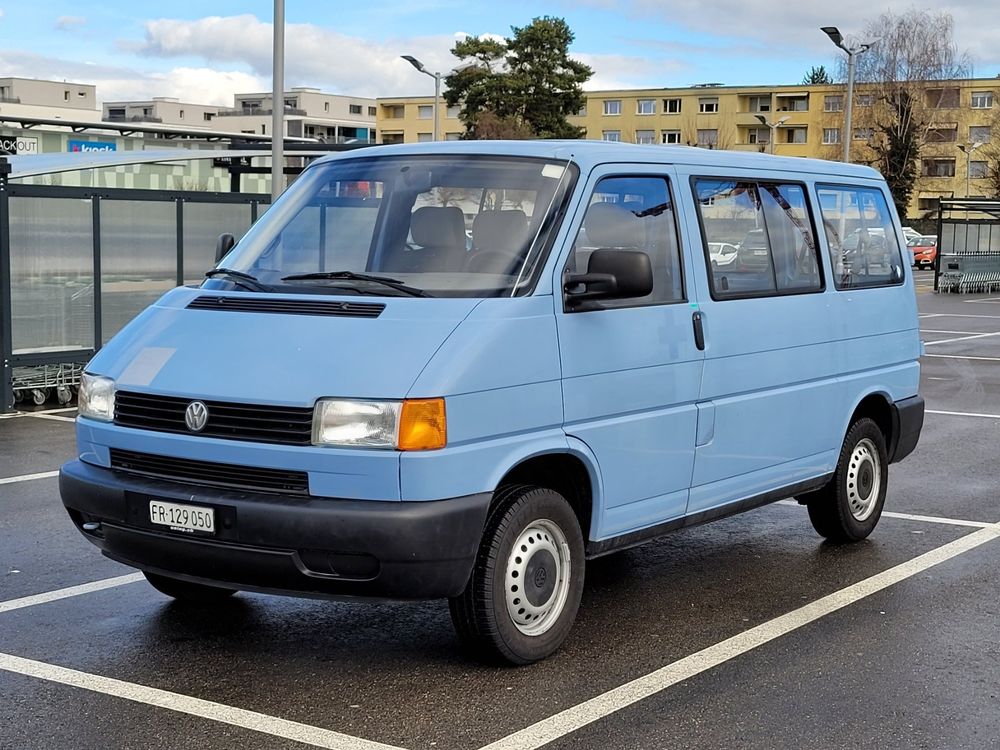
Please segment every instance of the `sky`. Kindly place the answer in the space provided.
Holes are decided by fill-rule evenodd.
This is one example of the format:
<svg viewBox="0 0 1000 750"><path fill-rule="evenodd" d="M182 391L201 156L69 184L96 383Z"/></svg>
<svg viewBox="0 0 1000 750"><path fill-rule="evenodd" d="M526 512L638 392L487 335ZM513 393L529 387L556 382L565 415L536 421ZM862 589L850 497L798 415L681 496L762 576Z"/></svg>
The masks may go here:
<svg viewBox="0 0 1000 750"><path fill-rule="evenodd" d="M848 36L885 10L904 11L914 2L843 0L833 3L802 0L567 0L483 2L448 0L369 0L365 3L336 0L286 0L286 87L313 86L330 92L359 96L411 96L433 94L433 82L398 57L405 54L416 56L430 69L446 73L459 62L449 50L461 35L510 34L511 26L523 26L542 14L564 18L576 36L570 52L596 71L585 89L680 87L709 82L730 85L799 83L811 66L822 65L834 72L842 55L818 29L833 24ZM175 0L169 3L146 3L133 0L17 2L0 0L0 75L94 83L101 102L167 96L193 103L232 105L234 94L270 90L272 1L268 0ZM1000 75L1000 0L952 0L926 7L950 12L955 21L955 43L971 56L977 78Z"/></svg>

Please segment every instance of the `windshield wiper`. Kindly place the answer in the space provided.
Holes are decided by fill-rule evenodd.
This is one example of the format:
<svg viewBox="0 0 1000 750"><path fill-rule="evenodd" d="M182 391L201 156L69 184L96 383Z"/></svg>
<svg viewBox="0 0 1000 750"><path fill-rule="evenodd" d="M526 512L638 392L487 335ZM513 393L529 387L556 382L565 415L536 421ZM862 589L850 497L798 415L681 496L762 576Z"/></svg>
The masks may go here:
<svg viewBox="0 0 1000 750"><path fill-rule="evenodd" d="M338 280L361 281L375 283L398 291L411 296L424 297L434 296L425 291L414 287L407 286L397 279L347 271L331 271L329 272L318 272L288 275L281 278L285 281L308 280Z"/></svg>
<svg viewBox="0 0 1000 750"><path fill-rule="evenodd" d="M253 275L237 270L225 268L214 268L205 273L206 277L211 278L218 275L230 276L236 284L252 291L265 292L273 292L273 288L261 282Z"/></svg>

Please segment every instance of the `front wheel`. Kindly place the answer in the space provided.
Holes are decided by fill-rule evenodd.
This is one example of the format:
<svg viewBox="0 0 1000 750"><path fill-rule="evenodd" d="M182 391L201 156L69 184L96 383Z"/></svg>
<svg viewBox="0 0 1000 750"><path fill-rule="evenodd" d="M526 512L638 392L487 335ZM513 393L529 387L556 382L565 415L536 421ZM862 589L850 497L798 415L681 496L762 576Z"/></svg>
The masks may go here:
<svg viewBox="0 0 1000 750"><path fill-rule="evenodd" d="M883 509L888 483L888 461L884 435L872 419L866 417L857 420L852 424L844 441L834 476L825 487L802 498L807 506L811 523L818 534L833 542L853 542L862 540L871 534L879 520Z"/></svg>
<svg viewBox="0 0 1000 750"><path fill-rule="evenodd" d="M488 519L473 572L463 594L449 600L452 619L461 641L479 656L491 661L498 659L521 665L543 659L558 649L571 629L581 600L584 576L584 542L578 519L567 501L559 494L549 489L527 486L501 488Z"/></svg>
<svg viewBox="0 0 1000 750"><path fill-rule="evenodd" d="M143 575L152 586L162 593L179 601L203 604L210 604L227 599L237 592L232 589L219 587L185 581L149 572L143 571Z"/></svg>

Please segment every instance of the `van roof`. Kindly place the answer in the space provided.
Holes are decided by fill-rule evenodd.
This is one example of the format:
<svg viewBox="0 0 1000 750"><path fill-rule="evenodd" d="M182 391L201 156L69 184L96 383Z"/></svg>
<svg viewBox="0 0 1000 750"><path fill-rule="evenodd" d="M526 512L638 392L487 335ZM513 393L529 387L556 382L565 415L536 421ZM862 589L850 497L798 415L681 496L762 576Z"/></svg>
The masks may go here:
<svg viewBox="0 0 1000 750"><path fill-rule="evenodd" d="M880 179L881 175L870 167L833 161L796 157L785 157L759 153L679 146L626 144L592 140L545 140L511 141L470 140L466 141L446 141L374 146L324 157L321 161L395 155L464 154L541 157L562 160L571 160L587 171L598 164L620 162L690 165L784 171L870 179Z"/></svg>

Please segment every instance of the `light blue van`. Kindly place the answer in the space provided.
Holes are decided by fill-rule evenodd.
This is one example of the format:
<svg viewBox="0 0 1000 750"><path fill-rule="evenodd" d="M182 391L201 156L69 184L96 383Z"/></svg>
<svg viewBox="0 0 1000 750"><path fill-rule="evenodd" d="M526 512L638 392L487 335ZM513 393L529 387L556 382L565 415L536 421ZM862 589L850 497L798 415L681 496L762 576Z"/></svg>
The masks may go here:
<svg viewBox="0 0 1000 750"><path fill-rule="evenodd" d="M79 458L62 467L61 493L72 520L107 556L142 570L154 587L173 597L209 603L241 590L319 597L448 598L461 642L488 657L526 664L552 653L568 635L582 596L585 561L690 526L792 496L805 504L818 534L838 543L864 539L877 524L886 495L889 465L913 451L923 422L923 400L918 394L920 344L913 281L889 191L877 172L864 167L751 153L583 142L458 142L370 148L322 159L308 169L198 287L176 288L134 320L90 362L80 393Z"/></svg>

